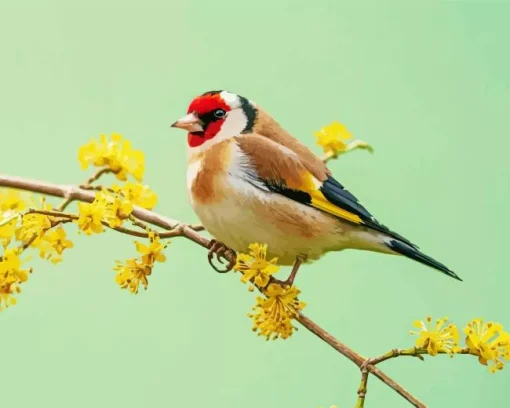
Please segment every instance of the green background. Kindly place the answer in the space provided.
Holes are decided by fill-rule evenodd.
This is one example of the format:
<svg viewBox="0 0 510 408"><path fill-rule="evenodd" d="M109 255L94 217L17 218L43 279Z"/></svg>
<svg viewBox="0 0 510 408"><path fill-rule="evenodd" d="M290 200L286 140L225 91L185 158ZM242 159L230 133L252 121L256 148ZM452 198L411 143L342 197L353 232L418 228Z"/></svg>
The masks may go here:
<svg viewBox="0 0 510 408"><path fill-rule="evenodd" d="M230 90L252 99L269 111L281 124L320 154L312 132L335 120L345 123L355 136L373 144L376 153L355 152L330 165L337 177L384 223L419 244L424 251L450 266L466 281L462 284L402 258L355 251L332 254L303 270L297 282L308 305L305 313L363 355L374 356L393 348L412 346L414 339L407 332L416 318L448 316L460 325L477 316L499 321L510 328L508 305L509 158L510 59L508 55L510 4L491 2L356 2L197 1L89 2L83 7L67 1L3 1L0 11L0 104L1 172L62 183L79 183L90 174L81 173L77 159L77 147L102 133L119 132L147 154L146 182L159 193L158 212L189 222L198 221L187 202L185 134L168 126L185 112L192 96L215 88ZM79 237L59 267L34 259L34 273L15 306L1 313L1 405L16 407L291 407L296 408L353 407L360 376L354 365L303 329L288 341L268 343L253 334L247 314L255 298L233 275L220 276L208 267L205 250L179 238L167 249L168 261L156 268L147 290L134 297L115 285L113 261L136 255L130 238L109 233L89 238ZM471 356L457 356L453 361L444 357L428 358L426 362L404 358L386 363L383 369L431 407L484 407L508 405L509 369L492 375ZM370 379L367 407L407 407L406 402L376 379Z"/></svg>

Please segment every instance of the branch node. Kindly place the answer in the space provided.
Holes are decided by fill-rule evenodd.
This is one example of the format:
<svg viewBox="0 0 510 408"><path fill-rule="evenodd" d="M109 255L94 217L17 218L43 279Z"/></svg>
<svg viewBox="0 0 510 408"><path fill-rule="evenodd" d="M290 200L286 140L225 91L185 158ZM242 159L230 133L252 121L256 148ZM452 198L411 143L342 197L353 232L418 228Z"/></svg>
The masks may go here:
<svg viewBox="0 0 510 408"><path fill-rule="evenodd" d="M374 359L372 358L368 358L361 364L360 369L361 373L364 374L368 373L369 371L368 367L371 365Z"/></svg>

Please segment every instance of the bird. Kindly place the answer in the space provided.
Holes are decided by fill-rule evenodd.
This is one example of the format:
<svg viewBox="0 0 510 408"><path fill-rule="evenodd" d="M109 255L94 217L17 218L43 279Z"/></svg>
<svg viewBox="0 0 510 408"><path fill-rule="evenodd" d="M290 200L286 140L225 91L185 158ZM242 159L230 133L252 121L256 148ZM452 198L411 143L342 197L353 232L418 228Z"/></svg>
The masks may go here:
<svg viewBox="0 0 510 408"><path fill-rule="evenodd" d="M190 204L203 226L212 236L209 261L213 252L223 253L227 250L243 252L254 242L267 244L267 257L276 257L280 266L293 266L286 283L292 284L301 265L315 262L327 253L351 249L402 256L418 262L460 281L460 277L446 266L422 252L417 245L382 224L361 204L359 200L336 179L332 172L318 156L281 126L274 118L253 101L227 90L217 90L203 93L193 98L185 115L173 123L171 127L187 131L187 186Z"/></svg>

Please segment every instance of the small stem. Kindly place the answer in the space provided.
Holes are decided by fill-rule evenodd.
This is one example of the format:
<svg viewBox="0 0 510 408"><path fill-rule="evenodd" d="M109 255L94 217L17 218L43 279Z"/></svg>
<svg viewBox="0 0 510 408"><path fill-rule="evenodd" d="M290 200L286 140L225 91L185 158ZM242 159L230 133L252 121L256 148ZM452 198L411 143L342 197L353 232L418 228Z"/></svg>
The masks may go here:
<svg viewBox="0 0 510 408"><path fill-rule="evenodd" d="M0 227L1 227L8 224L13 221L19 218L20 218L21 215L18 213L14 214L12 216L5 219L0 222Z"/></svg>
<svg viewBox="0 0 510 408"><path fill-rule="evenodd" d="M26 211L26 214L39 214L53 217L62 218L74 219L78 219L79 217L77 214L65 213L59 211L47 210L43 210L35 209L31 208Z"/></svg>
<svg viewBox="0 0 510 408"><path fill-rule="evenodd" d="M361 370L361 378L360 385L357 391L358 397L357 404L356 402L355 408L363 408L367 391L367 386L369 374L368 370L364 366Z"/></svg>
<svg viewBox="0 0 510 408"><path fill-rule="evenodd" d="M107 227L116 231L119 232L129 235L141 238L149 238L149 234L147 232L143 232L126 228L121 226L115 227L110 227L109 224L103 221L102 224Z"/></svg>
<svg viewBox="0 0 510 408"><path fill-rule="evenodd" d="M105 174L111 173L111 170L108 168L103 168L99 170L87 180L84 184L86 186L90 186L102 176Z"/></svg>
<svg viewBox="0 0 510 408"><path fill-rule="evenodd" d="M369 364L374 366L384 361L398 357L404 356L415 357L423 361L424 361L423 355L429 354L426 349L421 349L414 347L406 349L393 349L384 354L380 356L369 360ZM469 348L463 348L452 354L472 354L469 352ZM437 354L449 354L447 351L439 350Z"/></svg>
<svg viewBox="0 0 510 408"><path fill-rule="evenodd" d="M146 231L150 231L151 229L148 224L141 221L135 218L134 216L130 215L129 218L132 224Z"/></svg>
<svg viewBox="0 0 510 408"><path fill-rule="evenodd" d="M346 149L343 151L329 152L324 154L320 159L325 163L326 163L333 159L337 159L339 156L358 149L363 149L367 150L373 154L373 148L367 143L361 140L355 140L347 144Z"/></svg>

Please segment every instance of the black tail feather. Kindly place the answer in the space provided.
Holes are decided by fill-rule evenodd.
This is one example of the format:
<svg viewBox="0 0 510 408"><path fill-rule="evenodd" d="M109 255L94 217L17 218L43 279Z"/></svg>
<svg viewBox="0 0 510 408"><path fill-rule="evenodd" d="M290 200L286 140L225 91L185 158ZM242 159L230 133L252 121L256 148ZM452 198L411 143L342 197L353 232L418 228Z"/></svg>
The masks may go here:
<svg viewBox="0 0 510 408"><path fill-rule="evenodd" d="M446 266L438 262L432 258L424 254L417 249L412 247L405 243L394 239L387 242L386 245L391 249L399 254L407 257L428 266L440 271L445 274L457 280L462 281L462 279L458 276Z"/></svg>

